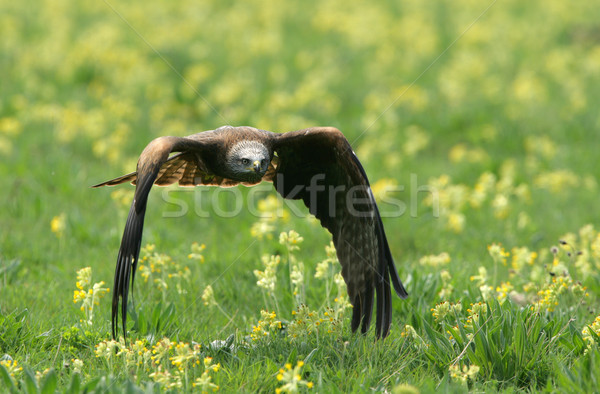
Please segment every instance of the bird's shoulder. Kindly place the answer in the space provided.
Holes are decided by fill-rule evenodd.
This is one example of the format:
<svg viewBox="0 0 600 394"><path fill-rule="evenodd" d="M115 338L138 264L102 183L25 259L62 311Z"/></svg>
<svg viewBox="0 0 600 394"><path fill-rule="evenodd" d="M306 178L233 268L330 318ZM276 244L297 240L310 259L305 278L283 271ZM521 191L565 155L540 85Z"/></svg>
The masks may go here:
<svg viewBox="0 0 600 394"><path fill-rule="evenodd" d="M308 155L316 159L325 160L339 159L343 157L347 160L349 154L352 154L352 149L349 142L342 132L334 127L313 127L305 129L278 134L274 139L273 144L275 151L283 153L298 154Z"/></svg>
<svg viewBox="0 0 600 394"><path fill-rule="evenodd" d="M198 141L207 141L221 142L227 145L244 140L253 140L262 141L266 143L271 141L278 134L268 131L259 129L249 126L233 126L225 125L213 130L209 130L189 135L186 138Z"/></svg>
<svg viewBox="0 0 600 394"><path fill-rule="evenodd" d="M342 132L338 129L334 127L328 126L321 126L319 127L314 127L293 131L281 133L274 133L277 139L286 140L301 139L305 138L312 139L319 139L335 141L340 140L346 140L346 138Z"/></svg>

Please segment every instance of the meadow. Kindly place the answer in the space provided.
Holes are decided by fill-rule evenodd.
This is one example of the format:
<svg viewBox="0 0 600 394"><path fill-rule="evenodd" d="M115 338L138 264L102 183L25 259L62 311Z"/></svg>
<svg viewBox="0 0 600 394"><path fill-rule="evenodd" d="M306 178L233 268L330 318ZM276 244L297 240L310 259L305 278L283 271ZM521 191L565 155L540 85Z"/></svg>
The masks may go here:
<svg viewBox="0 0 600 394"><path fill-rule="evenodd" d="M33 3L0 1L0 15L0 385L2 392L371 392L597 392L600 373L600 232L598 144L600 125L600 26L596 2L537 1L294 1L278 4L259 1L107 1L39 0ZM380 207L392 254L410 296L405 301L394 297L391 335L384 340L350 333L351 310L329 235L301 204L284 202L271 188L203 189L154 188L150 196L140 265L130 306L127 339L112 340L110 330L111 287L119 244L134 188L131 184L93 190L89 186L134 170L137 157L149 140L164 135L182 136L224 125L247 125L280 132L320 125L337 127L346 135L368 174Z"/></svg>

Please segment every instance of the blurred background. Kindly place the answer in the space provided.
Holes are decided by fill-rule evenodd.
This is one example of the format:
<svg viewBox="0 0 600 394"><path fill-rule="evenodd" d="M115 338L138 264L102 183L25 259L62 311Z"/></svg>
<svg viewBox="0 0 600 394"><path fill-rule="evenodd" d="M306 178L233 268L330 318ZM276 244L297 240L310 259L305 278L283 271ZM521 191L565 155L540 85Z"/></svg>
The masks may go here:
<svg viewBox="0 0 600 394"><path fill-rule="evenodd" d="M257 1L53 1L16 2L0 1L0 264L0 310L4 313L25 305L37 314L63 310L71 296L77 268L92 265L96 277L110 283L133 186L90 190L89 186L134 170L138 154L151 139L163 135L181 136L230 124L283 132L317 125L337 127L346 135L366 168L378 196L389 190L416 213L384 219L390 243L403 278L419 267L420 256L448 252L456 263L450 269L456 280L467 279L481 265L491 264L486 247L493 242L545 250L562 235L598 221L598 133L600 126L600 26L597 2L535 1L353 1L291 1L280 3ZM254 237L249 230L257 219L243 212L236 219L199 219L193 212L181 218L164 219L164 213L172 209L155 190L151 197L144 240L169 253L187 254L193 241L207 244L202 277L215 278L233 261L237 265L223 276L230 283L255 282L252 272L267 247L257 242L240 258ZM296 229L321 250L330 237L309 221L295 219L284 225ZM440 214L434 216L429 193L412 194L419 185L429 185L438 191ZM56 314L38 325L69 323L68 314ZM102 302L100 316L108 329L108 302ZM228 294L232 304L245 295ZM304 248L304 260L311 260L310 247ZM193 205L193 192L181 196ZM218 296L234 290L214 289Z"/></svg>

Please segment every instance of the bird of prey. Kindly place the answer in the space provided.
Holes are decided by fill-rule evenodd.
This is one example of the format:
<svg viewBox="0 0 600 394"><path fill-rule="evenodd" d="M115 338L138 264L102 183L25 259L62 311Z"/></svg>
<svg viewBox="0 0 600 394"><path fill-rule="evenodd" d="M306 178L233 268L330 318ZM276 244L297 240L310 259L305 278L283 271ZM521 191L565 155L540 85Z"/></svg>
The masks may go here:
<svg viewBox="0 0 600 394"><path fill-rule="evenodd" d="M112 332L115 339L118 329L119 298L121 298L121 317L123 334L126 335L127 302L130 282L132 289L139 256L144 218L149 192L153 184L163 186L177 183L182 186L206 185L228 187L240 184L250 186L265 181L273 182L276 191L286 199L301 199L309 210L332 235L353 311L351 326L353 333L361 326L361 333L366 333L370 325L376 294L376 338L387 337L391 326L392 303L390 281L397 295L405 299L408 295L399 277L391 255L379 212L364 169L343 134L334 127L317 127L283 133L275 133L250 127L223 126L217 129L198 133L185 137L165 136L152 140L142 152L137 163L137 171L93 186L115 185L126 182L137 185L126 223L118 255L114 281L112 305Z"/></svg>

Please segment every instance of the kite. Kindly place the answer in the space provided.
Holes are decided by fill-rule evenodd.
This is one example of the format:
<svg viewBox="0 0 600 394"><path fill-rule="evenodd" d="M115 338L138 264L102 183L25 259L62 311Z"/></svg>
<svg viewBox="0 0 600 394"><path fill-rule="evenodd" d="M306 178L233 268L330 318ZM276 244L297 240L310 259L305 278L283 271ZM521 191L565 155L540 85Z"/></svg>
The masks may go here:
<svg viewBox="0 0 600 394"><path fill-rule="evenodd" d="M406 298L408 294L399 277L388 244L379 212L364 169L343 134L334 127L317 127L283 133L275 133L250 127L223 126L217 129L198 133L185 137L164 136L152 140L140 155L135 172L98 184L92 187L110 186L128 182L136 185L133 201L127 219L118 255L115 273L112 304L112 334L115 339L118 329L119 298L121 301L121 320L124 337L126 333L127 306L129 286L133 286L140 250L145 212L149 193L153 184L164 186L177 183L181 186L194 186L201 185L227 187L239 185L252 186L264 181L272 182L277 192L287 199L301 199L309 210L332 235L353 311L351 326L353 333L360 327L363 334L367 332L371 322L376 297L376 338L386 337L390 330L392 310L391 284L399 298Z"/></svg>

